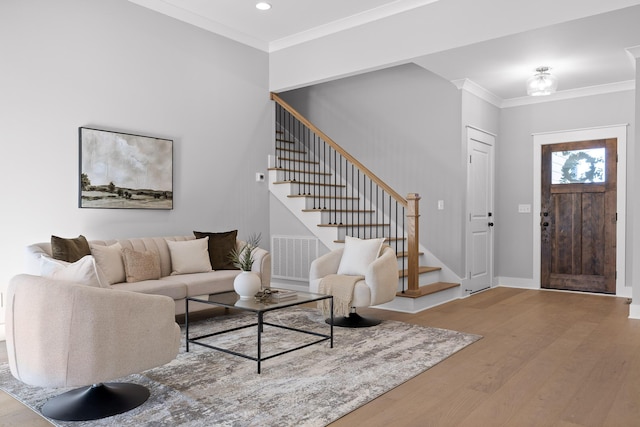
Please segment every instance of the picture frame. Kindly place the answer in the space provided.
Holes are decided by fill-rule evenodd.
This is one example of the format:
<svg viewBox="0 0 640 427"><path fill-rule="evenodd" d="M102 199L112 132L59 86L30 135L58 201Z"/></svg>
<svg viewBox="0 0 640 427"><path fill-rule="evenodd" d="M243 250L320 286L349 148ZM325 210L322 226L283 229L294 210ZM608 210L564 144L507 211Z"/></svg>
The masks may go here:
<svg viewBox="0 0 640 427"><path fill-rule="evenodd" d="M84 127L79 127L79 208L130 209L173 209L173 140Z"/></svg>

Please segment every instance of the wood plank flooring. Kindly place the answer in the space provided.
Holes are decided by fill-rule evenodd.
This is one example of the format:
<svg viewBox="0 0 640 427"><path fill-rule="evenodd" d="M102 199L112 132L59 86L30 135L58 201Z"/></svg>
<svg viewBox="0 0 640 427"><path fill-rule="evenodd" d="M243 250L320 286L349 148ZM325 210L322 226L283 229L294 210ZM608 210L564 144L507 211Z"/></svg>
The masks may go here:
<svg viewBox="0 0 640 427"><path fill-rule="evenodd" d="M559 426L563 427L594 426L626 427L640 425L640 320L628 319L628 306L625 299L588 294L502 288L496 288L413 315L373 309L359 310L361 314L478 334L484 338L425 372L333 423L332 427L373 426ZM46 420L0 391L0 426L47 426ZM5 343L0 343L0 360L6 361Z"/></svg>

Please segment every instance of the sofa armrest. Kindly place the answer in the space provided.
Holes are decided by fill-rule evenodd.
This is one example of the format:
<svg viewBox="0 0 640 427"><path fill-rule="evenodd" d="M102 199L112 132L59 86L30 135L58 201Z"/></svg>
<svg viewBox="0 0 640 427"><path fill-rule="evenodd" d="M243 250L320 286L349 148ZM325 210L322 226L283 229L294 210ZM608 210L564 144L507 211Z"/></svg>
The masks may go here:
<svg viewBox="0 0 640 427"><path fill-rule="evenodd" d="M271 257L270 252L264 249L260 248L256 248L253 253L253 257L254 261L252 267L252 272L257 273L260 278L263 289L264 288L270 287L271 277Z"/></svg>

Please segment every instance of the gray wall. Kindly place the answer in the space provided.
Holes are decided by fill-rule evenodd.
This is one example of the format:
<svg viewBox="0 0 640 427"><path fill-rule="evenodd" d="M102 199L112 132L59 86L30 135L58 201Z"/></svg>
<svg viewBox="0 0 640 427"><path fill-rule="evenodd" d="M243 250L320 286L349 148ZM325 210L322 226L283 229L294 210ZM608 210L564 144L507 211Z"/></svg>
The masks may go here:
<svg viewBox="0 0 640 427"><path fill-rule="evenodd" d="M464 194L466 183L460 128L462 105L460 92L450 83L412 63L283 93L283 98L400 194L419 193L422 197L420 204L420 242L458 274L463 274L463 239L461 226L464 214ZM437 211L437 200L444 200L445 210Z"/></svg>
<svg viewBox="0 0 640 427"><path fill-rule="evenodd" d="M72 237L83 234L89 238L152 236L189 234L195 229L218 231L238 228L242 238L254 231L265 235L263 246L268 247L268 188L266 183L255 183L255 172L266 172L267 156L272 150L272 107L268 97L268 54L248 47L122 0L99 1L93 0L3 0L0 4L0 124L3 152L0 158L0 174L3 190L0 253L0 290L5 287L8 278L23 270L23 247L29 243L49 240L51 234ZM87 126L174 139L174 209L169 211L78 209L78 129Z"/></svg>
<svg viewBox="0 0 640 427"><path fill-rule="evenodd" d="M533 237L531 215L517 213L518 204L533 204L533 133L579 129L611 125L630 124L627 145L631 151L634 144L635 123L634 91L626 91L602 95L592 96L503 109L501 115L498 148L496 154L497 159L496 182L497 203L496 250L496 276L533 279L532 255ZM627 275L632 264L628 255L627 260ZM627 251L631 243L628 229ZM628 188L633 188L633 182L628 180ZM633 169L633 163L629 163L629 170Z"/></svg>

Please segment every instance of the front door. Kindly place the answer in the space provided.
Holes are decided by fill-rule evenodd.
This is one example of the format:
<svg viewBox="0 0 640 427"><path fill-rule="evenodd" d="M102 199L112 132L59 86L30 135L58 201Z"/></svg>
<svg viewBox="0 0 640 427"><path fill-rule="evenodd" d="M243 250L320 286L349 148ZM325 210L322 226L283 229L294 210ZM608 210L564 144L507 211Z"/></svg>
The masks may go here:
<svg viewBox="0 0 640 427"><path fill-rule="evenodd" d="M615 294L616 288L616 243L617 139L600 140L562 143L542 146L541 197L540 225L541 229L541 287L546 288Z"/></svg>

